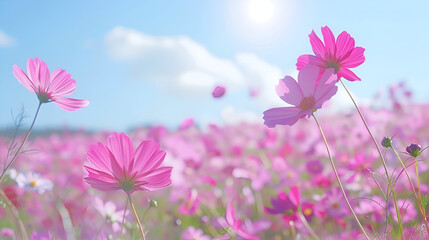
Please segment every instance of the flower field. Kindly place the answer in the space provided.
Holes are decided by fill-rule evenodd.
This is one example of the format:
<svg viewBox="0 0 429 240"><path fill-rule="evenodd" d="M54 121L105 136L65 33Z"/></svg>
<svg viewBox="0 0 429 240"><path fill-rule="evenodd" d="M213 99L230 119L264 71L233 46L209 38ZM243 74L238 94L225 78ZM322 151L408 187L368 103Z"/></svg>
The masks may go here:
<svg viewBox="0 0 429 240"><path fill-rule="evenodd" d="M264 122L199 126L192 117L184 119L178 128L173 129L160 125L137 127L126 132L78 130L60 130L50 133L32 132L40 109L46 104L53 103L65 111L72 112L88 106L90 101L68 97L75 91L77 83L66 70L57 69L50 71L46 63L38 58L27 60L27 72L14 64L13 73L19 83L37 97L39 104L27 134L12 130L3 134L0 144L0 160L3 165L0 177L0 239L182 239L187 240L258 239L429 239L427 214L429 198L427 155L429 110L429 104L413 103L410 92L403 83L391 85L385 107L375 108L370 105L358 106L343 81L362 81L352 70L365 62L364 48L356 46L354 39L344 30L336 38L328 26L321 28L323 40L312 31L309 38L314 55L305 54L298 57L296 67L299 72L296 79L288 75L281 79L275 89L278 96L289 105L269 109L260 114ZM341 112L322 113L326 102L335 97L339 88L344 88L356 108ZM214 99L222 98L227 91L226 87L218 85L213 90L212 95Z"/></svg>
<svg viewBox="0 0 429 240"><path fill-rule="evenodd" d="M136 129L127 133L134 143L153 138L167 152L164 165L173 167L171 187L154 192L142 191L132 194L139 215L146 215L142 220L148 239L233 239L237 234L229 226L225 218L226 207L231 200L237 218L243 221L242 230L263 239L291 239L298 234L303 240L311 237L301 220L294 215L295 207L273 215L265 209L271 209L279 194L285 196L294 185L300 192L304 215L314 231L323 239L363 239L362 235L353 220L341 194L329 163L325 147L316 126L309 120L303 120L293 127L286 126L270 129L262 125L243 124L235 126L210 126L204 130L192 125L184 129L169 131L163 125ZM35 178L36 184L19 185L10 178L3 183L4 191L14 206L29 235L41 235L65 239L67 235L72 239L120 239L121 220L128 199L121 191L101 192L90 187L83 179L87 174L83 167L87 162L85 154L95 142L106 143L108 132L89 133L83 130L76 132L63 131L47 136L34 137L25 145L26 153L20 155L14 167L21 175L27 172L36 173L54 185L43 191L39 191L46 184ZM355 112L346 114L322 117L320 121L328 138L338 171L353 206L368 232L375 233L382 239L388 221L387 234L397 225L394 214L395 210L391 200L386 207L381 188L386 194L387 184L373 144ZM429 105L413 105L400 106L393 110L380 110L362 109L379 142L385 135L394 136L393 143L403 160L410 165L409 172L415 185L416 179L412 157L404 153L406 146L413 142L425 145L429 134L425 124L429 119ZM393 152L383 150L391 176L398 179L395 185L403 215L404 229L407 239L424 239L420 227L421 219L407 180ZM7 239L7 228L12 228L16 238L20 240L21 232L10 208L3 202L0 224L2 228L2 238ZM124 232L125 239L138 239L140 235L132 213L128 210L125 217ZM423 195L428 191L425 159L428 155L424 152L417 158ZM7 153L8 145L2 145L2 157ZM157 207L151 206L148 200L157 201Z"/></svg>

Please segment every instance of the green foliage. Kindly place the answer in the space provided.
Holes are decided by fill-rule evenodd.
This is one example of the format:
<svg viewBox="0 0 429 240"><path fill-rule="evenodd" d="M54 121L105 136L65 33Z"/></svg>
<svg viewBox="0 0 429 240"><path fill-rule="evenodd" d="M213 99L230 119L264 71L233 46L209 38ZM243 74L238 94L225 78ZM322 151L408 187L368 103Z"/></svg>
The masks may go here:
<svg viewBox="0 0 429 240"><path fill-rule="evenodd" d="M422 203L423 209L425 209L429 201L429 194L428 194L422 197Z"/></svg>

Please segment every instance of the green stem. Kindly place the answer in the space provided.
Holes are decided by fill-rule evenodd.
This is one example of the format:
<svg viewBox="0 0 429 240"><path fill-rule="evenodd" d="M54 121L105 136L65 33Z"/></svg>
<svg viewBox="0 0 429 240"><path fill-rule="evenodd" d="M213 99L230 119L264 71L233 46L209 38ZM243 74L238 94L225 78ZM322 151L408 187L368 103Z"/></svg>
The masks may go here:
<svg viewBox="0 0 429 240"><path fill-rule="evenodd" d="M313 113L312 115L320 131L322 137L324 141L327 151L331 165L335 175L338 183L343 195L345 200L359 227L362 232L368 240L370 240L370 238L364 229L359 220L353 209L348 200L347 196L345 192L338 174L333 160L329 149L328 143L325 136L323 131L319 123Z"/></svg>
<svg viewBox="0 0 429 240"><path fill-rule="evenodd" d="M144 220L147 214L151 208L153 206L149 206L146 210L142 218L142 222Z"/></svg>
<svg viewBox="0 0 429 240"><path fill-rule="evenodd" d="M417 179L418 191L420 200L422 203L421 189L420 187L419 174L418 170L417 157L415 157L415 161L416 175Z"/></svg>
<svg viewBox="0 0 429 240"><path fill-rule="evenodd" d="M18 223L21 233L22 238L25 240L29 240L28 234L26 230L23 222L19 215L19 213L17 209L10 200L2 189L0 189L0 194L3 199L7 205L8 205L12 213L12 214Z"/></svg>
<svg viewBox="0 0 429 240"><path fill-rule="evenodd" d="M127 199L125 207L123 216L121 224L121 239L123 239L123 230L125 219L127 209L128 205L128 199Z"/></svg>
<svg viewBox="0 0 429 240"><path fill-rule="evenodd" d="M425 211L422 206L421 199L421 194L420 196L420 200L418 197L415 189L411 179L408 173L407 168L403 162L399 155L393 146L390 146L400 163L403 168L405 173L407 177L418 206L421 214L423 218L426 228L427 229L429 229L427 219L425 212ZM420 187L418 173L417 160L416 162L416 166L417 178L419 193L420 195Z"/></svg>
<svg viewBox="0 0 429 240"><path fill-rule="evenodd" d="M357 104L349 91L341 79L339 80L344 88L348 94L356 109L366 129L374 143L375 146L379 154L382 164L384 168L385 172L388 182L389 187L392 189L392 194L394 198L395 204L395 206L397 206L396 200L396 194L394 189L391 183L391 180L387 169L387 165L383 155L374 136L373 135L366 121ZM401 238L403 238L402 226L400 223L401 234ZM396 207L398 217L401 214L398 212L398 208Z"/></svg>
<svg viewBox="0 0 429 240"><path fill-rule="evenodd" d="M143 228L140 221L136 211L133 203L129 192L127 193L130 204L131 207L137 222L142 236L142 239L145 240L145 235L143 229Z"/></svg>
<svg viewBox="0 0 429 240"><path fill-rule="evenodd" d="M17 158L25 142L28 138L31 132L34 125L40 109L42 102L39 102L39 103L35 116L31 125L24 139L16 152L14 156L7 166L3 169L2 173L0 176L0 184L3 179L6 173L10 168L14 162Z"/></svg>

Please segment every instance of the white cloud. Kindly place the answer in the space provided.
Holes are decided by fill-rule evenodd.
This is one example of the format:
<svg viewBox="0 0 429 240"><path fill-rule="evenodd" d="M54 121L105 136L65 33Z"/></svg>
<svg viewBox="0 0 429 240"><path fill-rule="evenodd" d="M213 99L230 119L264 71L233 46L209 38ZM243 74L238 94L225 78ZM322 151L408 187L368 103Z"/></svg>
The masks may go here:
<svg viewBox="0 0 429 240"><path fill-rule="evenodd" d="M176 90L199 91L201 90L210 91L214 85L219 84L225 85L229 88L233 89L244 85L245 80L241 72L232 61L215 57L202 45L185 36L171 37L156 37L147 35L135 30L122 27L116 27L107 34L106 39L107 48L112 58L118 60L129 62L132 64L132 73L135 77L150 81L163 87L169 87Z"/></svg>
<svg viewBox="0 0 429 240"><path fill-rule="evenodd" d="M113 59L130 63L132 77L151 82L165 88L174 89L176 93L198 93L207 94L218 84L226 86L229 92L252 87L260 90L260 98L265 103L270 102L281 103L275 94L274 87L283 74L279 67L267 63L256 56L248 53L240 53L232 60L216 57L203 46L186 36L164 37L150 36L136 30L122 27L115 27L106 36L105 40L108 52Z"/></svg>
<svg viewBox="0 0 429 240"><path fill-rule="evenodd" d="M11 37L7 35L7 34L0 30L0 47L10 47L14 45L15 44L15 40Z"/></svg>
<svg viewBox="0 0 429 240"><path fill-rule="evenodd" d="M105 40L107 49L110 55L114 60L128 62L131 66L132 77L137 79L151 82L166 89L173 90L177 94L202 94L208 96L215 85L220 84L226 86L229 93L238 90L247 90L251 88L259 90L259 102L264 108L287 105L276 95L275 87L284 75L290 75L296 79L298 72L293 65L289 72L283 72L279 67L266 62L255 55L250 53L237 53L233 60L216 57L203 46L186 36L164 37L157 37L148 35L136 30L118 26L107 33ZM339 91L329 104L331 111L335 112L351 108L351 102L339 83ZM236 116L245 114L246 118L259 119L260 117L251 116L248 112L244 113L231 107L226 107L222 114L224 118L236 119Z"/></svg>

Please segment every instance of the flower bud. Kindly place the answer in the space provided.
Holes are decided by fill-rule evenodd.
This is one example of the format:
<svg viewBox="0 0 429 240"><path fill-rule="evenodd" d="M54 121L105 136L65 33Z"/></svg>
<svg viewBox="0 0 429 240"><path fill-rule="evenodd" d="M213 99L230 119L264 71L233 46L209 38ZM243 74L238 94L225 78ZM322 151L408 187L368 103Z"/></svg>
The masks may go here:
<svg viewBox="0 0 429 240"><path fill-rule="evenodd" d="M157 207L158 205L157 201L155 200L150 199L149 201L148 199L150 207Z"/></svg>
<svg viewBox="0 0 429 240"><path fill-rule="evenodd" d="M411 144L410 145L406 147L406 150L411 156L416 157L421 153L421 146L417 144L413 143Z"/></svg>
<svg viewBox="0 0 429 240"><path fill-rule="evenodd" d="M381 145L386 148L392 147L392 140L391 138L386 136L386 137L383 138L381 142Z"/></svg>

